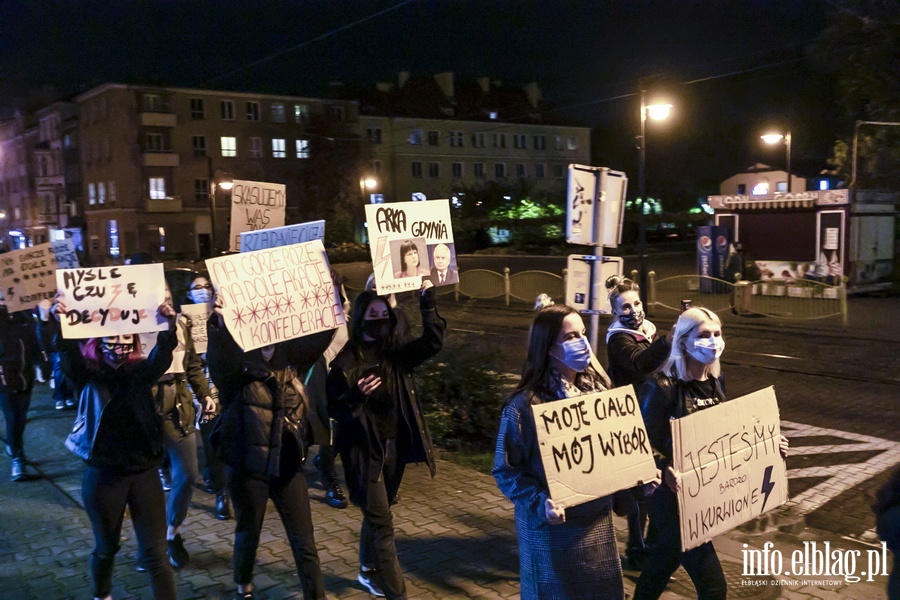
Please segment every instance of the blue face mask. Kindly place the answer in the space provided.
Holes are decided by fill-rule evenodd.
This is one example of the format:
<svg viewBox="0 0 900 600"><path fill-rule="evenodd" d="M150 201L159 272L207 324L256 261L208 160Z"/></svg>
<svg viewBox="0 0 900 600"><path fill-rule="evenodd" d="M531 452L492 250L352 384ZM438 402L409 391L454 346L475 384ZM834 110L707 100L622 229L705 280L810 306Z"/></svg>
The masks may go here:
<svg viewBox="0 0 900 600"><path fill-rule="evenodd" d="M587 338L579 337L556 344L550 354L567 367L577 372L583 372L587 367L590 362L591 353L591 349Z"/></svg>

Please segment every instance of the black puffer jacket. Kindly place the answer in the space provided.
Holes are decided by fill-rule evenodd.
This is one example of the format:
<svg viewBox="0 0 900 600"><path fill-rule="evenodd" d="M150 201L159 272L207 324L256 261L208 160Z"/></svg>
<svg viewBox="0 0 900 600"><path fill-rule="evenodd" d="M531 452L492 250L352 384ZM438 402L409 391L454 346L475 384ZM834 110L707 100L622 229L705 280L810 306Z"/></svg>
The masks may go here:
<svg viewBox="0 0 900 600"><path fill-rule="evenodd" d="M9 392L29 391L33 388L35 375L35 361L41 356L34 321L30 312L24 311L9 314L4 307L0 313L0 389Z"/></svg>
<svg viewBox="0 0 900 600"><path fill-rule="evenodd" d="M276 476L280 474L280 458L284 438L293 439L302 458L308 444L308 406L303 385L297 373L306 373L328 346L333 335L333 330L275 344L272 358L267 363L260 348L244 353L224 326L220 326L218 316L213 313L208 322L208 341L207 360L211 379L218 389L222 412L216 423L211 439L218 452L229 467L253 473Z"/></svg>

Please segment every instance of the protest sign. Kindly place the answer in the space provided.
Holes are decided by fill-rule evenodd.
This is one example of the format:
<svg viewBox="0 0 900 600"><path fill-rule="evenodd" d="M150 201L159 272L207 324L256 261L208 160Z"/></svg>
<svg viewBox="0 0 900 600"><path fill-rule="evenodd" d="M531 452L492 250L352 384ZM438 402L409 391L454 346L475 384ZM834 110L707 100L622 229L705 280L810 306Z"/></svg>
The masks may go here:
<svg viewBox="0 0 900 600"><path fill-rule="evenodd" d="M634 389L631 385L611 390L547 402L532 406L540 451L550 495L555 502L563 507L570 507L657 479L657 470Z"/></svg>
<svg viewBox="0 0 900 600"><path fill-rule="evenodd" d="M10 252L0 255L0 292L10 312L32 309L38 305L41 300L52 300L56 292L56 284L55 271L60 268L78 268L78 261L72 240L66 239L38 245L30 248Z"/></svg>
<svg viewBox="0 0 900 600"><path fill-rule="evenodd" d="M326 330L337 328L346 321L339 295L331 277L330 267L321 239L311 242L207 259L206 264L212 281L224 304L224 319L226 326L240 347L245 351Z"/></svg>
<svg viewBox="0 0 900 600"><path fill-rule="evenodd" d="M780 434L780 418L774 388L770 387L671 421L673 443L673 467L682 473L682 487L678 494L682 549L686 550L697 546L786 502L788 498L786 466L779 450Z"/></svg>
<svg viewBox="0 0 900 600"><path fill-rule="evenodd" d="M185 304L181 305L182 314L191 322L191 333L196 353L201 354L207 352L207 322L211 309L210 304Z"/></svg>
<svg viewBox="0 0 900 600"><path fill-rule="evenodd" d="M63 337L69 339L77 339L168 330L168 321L157 313L165 298L164 266L159 264L67 269L56 270L56 284L63 297L67 311L60 319Z"/></svg>
<svg viewBox="0 0 900 600"><path fill-rule="evenodd" d="M377 289L380 295L419 289L423 278L429 278L437 285L447 285L458 282L458 273L454 267L456 259L448 200L431 200L422 202L410 202L369 205L365 207L370 248ZM449 273L440 284L438 270L439 263L444 263L444 256L449 256L445 268Z"/></svg>
<svg viewBox="0 0 900 600"><path fill-rule="evenodd" d="M241 240L240 233L243 232L283 226L285 219L286 195L286 186L282 184L252 181L234 180L231 192L231 206L230 249L239 252Z"/></svg>
<svg viewBox="0 0 900 600"><path fill-rule="evenodd" d="M317 239L324 240L325 220L316 221L252 231L245 231L240 233L240 251L245 252L307 242Z"/></svg>

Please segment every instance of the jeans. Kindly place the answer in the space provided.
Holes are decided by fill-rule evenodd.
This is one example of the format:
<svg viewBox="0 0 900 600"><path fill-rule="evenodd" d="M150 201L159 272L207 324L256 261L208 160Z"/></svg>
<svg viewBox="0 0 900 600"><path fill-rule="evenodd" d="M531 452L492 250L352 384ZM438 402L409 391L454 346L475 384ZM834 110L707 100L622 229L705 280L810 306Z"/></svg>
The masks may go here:
<svg viewBox="0 0 900 600"><path fill-rule="evenodd" d="M680 527L677 497L664 483L651 495L649 503L649 525L647 554L644 568L637 583L633 600L657 599L664 591L671 575L675 572L681 563L691 578L697 591L698 600L725 600L727 593L727 585L722 568L712 543L708 542L681 553Z"/></svg>
<svg viewBox="0 0 900 600"><path fill-rule="evenodd" d="M297 568L304 599L325 599L325 589L315 542L307 487L304 475L300 471L299 453L294 443L283 439L282 448L292 443L295 448L283 450L280 459L282 474L276 477L252 473L227 467L228 487L232 500L236 520L233 559L234 583L243 586L252 583L254 566L266 509L267 500L271 498L282 520Z"/></svg>
<svg viewBox="0 0 900 600"><path fill-rule="evenodd" d="M67 380L62 371L61 366L60 356L58 352L52 352L52 375L54 386L52 395L53 401L62 401L74 399L74 394Z"/></svg>
<svg viewBox="0 0 900 600"><path fill-rule="evenodd" d="M0 390L0 402L6 425L6 439L12 458L24 458L24 432L27 420L27 414L30 406L32 394L31 390L10 392L5 390Z"/></svg>
<svg viewBox="0 0 900 600"><path fill-rule="evenodd" d="M171 481L172 487L167 499L166 507L167 525L171 527L178 527L184 522L193 494L194 485L198 475L198 466L196 441L192 434L183 436L171 419L165 419L164 424L164 433L163 444L169 458L171 466Z"/></svg>
<svg viewBox="0 0 900 600"><path fill-rule="evenodd" d="M174 574L166 556L165 503L157 469L153 468L134 474L125 474L117 470L89 466L85 468L82 487L82 498L92 527L95 543L90 563L94 597L105 597L110 593L115 557L118 550L125 508L129 508L138 544L138 551L150 575L153 597L157 600L176 599L176 587Z"/></svg>
<svg viewBox="0 0 900 600"><path fill-rule="evenodd" d="M384 461L370 461L367 451L359 446L344 449L341 456L351 501L361 509L363 518L360 534L359 558L362 567L378 569L384 592L388 598L406 598L405 583L397 555L390 503L398 492L405 469L405 464L397 462L395 440L387 440Z"/></svg>

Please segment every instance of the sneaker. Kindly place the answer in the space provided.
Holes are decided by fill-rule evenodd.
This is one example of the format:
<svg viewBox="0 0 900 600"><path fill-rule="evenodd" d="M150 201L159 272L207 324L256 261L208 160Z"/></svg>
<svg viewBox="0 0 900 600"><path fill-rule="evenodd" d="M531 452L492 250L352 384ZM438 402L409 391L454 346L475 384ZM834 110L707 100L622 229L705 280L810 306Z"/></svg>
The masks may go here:
<svg viewBox="0 0 900 600"><path fill-rule="evenodd" d="M55 403L55 409L58 410L63 410L67 407L65 401L61 400L57 400Z"/></svg>
<svg viewBox="0 0 900 600"><path fill-rule="evenodd" d="M28 481L38 479L39 475L29 470L25 463L25 459L20 457L21 458L13 458L12 461L10 480L14 482Z"/></svg>
<svg viewBox="0 0 900 600"><path fill-rule="evenodd" d="M174 538L167 541L167 553L170 564L177 570L182 568L188 564L190 560L190 557L184 546L182 537L180 534L176 534Z"/></svg>
<svg viewBox="0 0 900 600"><path fill-rule="evenodd" d="M371 595L378 597L385 597L385 594L379 582L377 581L378 577L378 572L374 570L368 571L360 570L358 574L358 581L368 590Z"/></svg>
<svg viewBox="0 0 900 600"><path fill-rule="evenodd" d="M347 507L348 503L341 487L339 483L333 481L328 487L326 493L326 501L332 508L343 509Z"/></svg>

